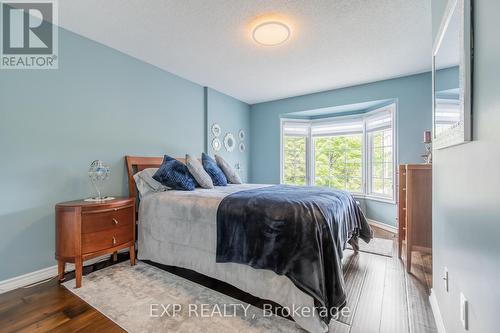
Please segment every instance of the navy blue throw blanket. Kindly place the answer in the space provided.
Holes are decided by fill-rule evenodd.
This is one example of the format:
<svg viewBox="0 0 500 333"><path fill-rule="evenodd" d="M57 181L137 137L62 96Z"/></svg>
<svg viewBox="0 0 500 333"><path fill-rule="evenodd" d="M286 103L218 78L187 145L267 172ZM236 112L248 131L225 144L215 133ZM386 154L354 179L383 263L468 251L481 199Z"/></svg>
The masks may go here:
<svg viewBox="0 0 500 333"><path fill-rule="evenodd" d="M229 262L243 264L259 269L269 269L280 275L285 275L300 289L315 299L315 306L322 310L318 312L327 324L336 311L345 305L346 299L341 261L344 248L351 237L358 237L369 243L373 234L364 216L352 196L349 192L318 187L277 185L256 189L239 191L224 198L219 206L217 214L217 252L216 261L220 263Z"/></svg>

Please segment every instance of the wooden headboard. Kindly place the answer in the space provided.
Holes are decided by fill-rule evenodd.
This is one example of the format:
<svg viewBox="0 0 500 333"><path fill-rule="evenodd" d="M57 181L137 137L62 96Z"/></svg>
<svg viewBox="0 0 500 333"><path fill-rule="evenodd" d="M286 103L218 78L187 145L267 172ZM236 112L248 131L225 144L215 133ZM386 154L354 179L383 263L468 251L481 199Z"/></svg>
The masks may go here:
<svg viewBox="0 0 500 333"><path fill-rule="evenodd" d="M152 157L130 156L125 156L125 160L128 174L129 197L137 197L137 190L134 178L133 177L136 173L148 168L158 168L161 164L163 160L163 157ZM179 162L185 163L185 158L176 158Z"/></svg>

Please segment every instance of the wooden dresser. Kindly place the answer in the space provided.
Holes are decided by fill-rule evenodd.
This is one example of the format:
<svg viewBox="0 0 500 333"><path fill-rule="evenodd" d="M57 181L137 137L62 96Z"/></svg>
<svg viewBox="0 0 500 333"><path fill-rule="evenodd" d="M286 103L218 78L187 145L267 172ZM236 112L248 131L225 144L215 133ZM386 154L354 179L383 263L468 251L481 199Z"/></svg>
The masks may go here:
<svg viewBox="0 0 500 333"><path fill-rule="evenodd" d="M406 164L399 166L398 236L398 254L400 258L405 254L406 271L411 272L411 257L412 251L431 252L432 246L432 164Z"/></svg>
<svg viewBox="0 0 500 333"><path fill-rule="evenodd" d="M75 264L76 288L81 286L83 261L113 252L115 260L117 251L124 248L129 248L131 266L135 264L135 198L117 198L103 202L87 202L82 200L66 202L57 204L55 208L56 222L56 249L55 256L58 261L59 281L64 280L65 263L70 262Z"/></svg>

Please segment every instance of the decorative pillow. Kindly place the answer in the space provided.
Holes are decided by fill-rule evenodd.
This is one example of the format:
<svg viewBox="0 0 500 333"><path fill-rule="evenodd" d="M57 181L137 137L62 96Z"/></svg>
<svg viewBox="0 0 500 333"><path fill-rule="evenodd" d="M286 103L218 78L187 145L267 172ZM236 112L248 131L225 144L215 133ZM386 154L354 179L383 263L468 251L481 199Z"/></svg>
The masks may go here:
<svg viewBox="0 0 500 333"><path fill-rule="evenodd" d="M208 173L206 172L201 163L198 159L194 158L190 155L186 153L186 164L188 169L191 174L202 188L212 189L214 186L212 179Z"/></svg>
<svg viewBox="0 0 500 333"><path fill-rule="evenodd" d="M148 168L139 172L134 175L134 179L140 196L141 197L151 192L158 192L165 191L169 189L168 187L153 179L153 176L159 168Z"/></svg>
<svg viewBox="0 0 500 333"><path fill-rule="evenodd" d="M217 155L215 155L215 159L217 164L222 170L224 173L229 183L236 184L242 184L241 178L240 177L237 172L233 169L229 163L224 160L221 156Z"/></svg>
<svg viewBox="0 0 500 333"><path fill-rule="evenodd" d="M185 190L190 191L194 190L197 184L195 179L193 177L189 172L187 166L171 157L165 154L162 164L155 174L153 175L153 179L158 181L164 185L176 190Z"/></svg>
<svg viewBox="0 0 500 333"><path fill-rule="evenodd" d="M205 170L210 176L215 186L227 186L227 180L225 175L222 170L218 167L216 162L208 155L204 153L202 153L202 163L203 167Z"/></svg>

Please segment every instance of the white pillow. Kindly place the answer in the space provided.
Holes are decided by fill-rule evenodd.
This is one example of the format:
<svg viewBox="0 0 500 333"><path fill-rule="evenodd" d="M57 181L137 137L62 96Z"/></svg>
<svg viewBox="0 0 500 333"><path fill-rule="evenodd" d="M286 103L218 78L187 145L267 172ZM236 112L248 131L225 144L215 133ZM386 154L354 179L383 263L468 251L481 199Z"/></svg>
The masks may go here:
<svg viewBox="0 0 500 333"><path fill-rule="evenodd" d="M241 178L240 177L236 171L232 168L230 164L226 161L219 155L215 155L215 159L217 164L222 170L226 177L229 183L236 184L242 184Z"/></svg>
<svg viewBox="0 0 500 333"><path fill-rule="evenodd" d="M140 197L141 197L151 192L158 192L165 191L169 189L168 187L153 179L153 176L159 168L148 168L139 172L134 175L134 179L136 183L136 186L139 192Z"/></svg>
<svg viewBox="0 0 500 333"><path fill-rule="evenodd" d="M199 160L195 158L188 154L186 154L186 165L188 169L191 174L202 188L213 189L214 185L212 180L210 176L205 170L203 166Z"/></svg>

